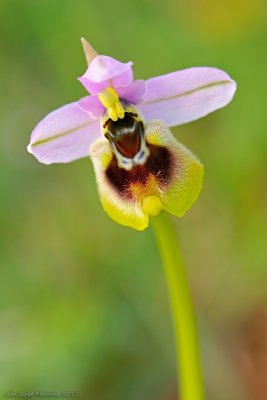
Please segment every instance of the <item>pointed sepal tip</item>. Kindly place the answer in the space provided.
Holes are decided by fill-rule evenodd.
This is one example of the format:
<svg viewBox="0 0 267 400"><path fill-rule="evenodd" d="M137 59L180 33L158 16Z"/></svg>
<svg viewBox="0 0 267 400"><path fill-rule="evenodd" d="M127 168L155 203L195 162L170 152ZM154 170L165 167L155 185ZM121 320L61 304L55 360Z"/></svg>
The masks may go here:
<svg viewBox="0 0 267 400"><path fill-rule="evenodd" d="M89 66L91 62L94 58L98 56L98 54L85 38L81 37L81 40L82 44L86 59L88 66Z"/></svg>

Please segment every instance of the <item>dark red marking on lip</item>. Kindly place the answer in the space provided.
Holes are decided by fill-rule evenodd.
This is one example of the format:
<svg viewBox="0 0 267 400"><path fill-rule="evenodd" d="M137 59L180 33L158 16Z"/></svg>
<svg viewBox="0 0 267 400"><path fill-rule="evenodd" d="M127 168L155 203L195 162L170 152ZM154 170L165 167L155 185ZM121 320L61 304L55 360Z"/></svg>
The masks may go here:
<svg viewBox="0 0 267 400"><path fill-rule="evenodd" d="M141 137L143 137L144 131L144 126L142 121L136 121L137 114L133 113L126 112L124 118L114 121L110 119L104 124L105 134L106 138L112 143L114 143L118 151L124 156L128 158L134 158L138 152L140 148L141 142Z"/></svg>
<svg viewBox="0 0 267 400"><path fill-rule="evenodd" d="M118 166L115 154L105 172L108 182L125 198L130 199L134 197L130 187L131 184L143 185L144 187L150 177L153 176L156 180L162 189L167 186L171 179L175 163L171 152L165 147L154 145L147 143L150 153L149 157L144 165L137 165L128 171Z"/></svg>
<svg viewBox="0 0 267 400"><path fill-rule="evenodd" d="M116 140L115 145L118 151L124 156L129 158L133 158L137 153L139 151L141 142L140 135L138 131L133 131L135 132L130 132L119 136Z"/></svg>

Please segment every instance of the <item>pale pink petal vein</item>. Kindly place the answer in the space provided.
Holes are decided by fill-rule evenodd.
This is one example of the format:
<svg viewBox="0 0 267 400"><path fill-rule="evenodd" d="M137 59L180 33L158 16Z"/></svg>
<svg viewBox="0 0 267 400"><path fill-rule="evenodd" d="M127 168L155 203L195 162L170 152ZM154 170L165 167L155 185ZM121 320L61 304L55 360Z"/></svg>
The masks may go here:
<svg viewBox="0 0 267 400"><path fill-rule="evenodd" d="M147 120L156 119L161 119L169 126L174 126L192 121L202 117L228 104L232 99L236 89L236 83L230 78L228 74L221 70L216 68L206 67L195 67L148 79L146 82L147 86L147 91L142 102L138 106Z"/></svg>
<svg viewBox="0 0 267 400"><path fill-rule="evenodd" d="M39 122L32 133L28 150L31 153L41 162L46 164L57 163L66 163L84 157L89 156L89 150L90 144L98 138L101 133L99 120L91 117L86 111L82 110L77 102L73 102L62 107L52 112Z"/></svg>

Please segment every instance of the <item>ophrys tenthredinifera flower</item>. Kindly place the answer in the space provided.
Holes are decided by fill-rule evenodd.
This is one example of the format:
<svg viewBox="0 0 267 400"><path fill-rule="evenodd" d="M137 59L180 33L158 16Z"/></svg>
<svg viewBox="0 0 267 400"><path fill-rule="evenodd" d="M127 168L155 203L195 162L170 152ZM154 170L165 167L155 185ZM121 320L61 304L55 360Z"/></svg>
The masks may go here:
<svg viewBox="0 0 267 400"><path fill-rule="evenodd" d="M57 109L46 116L33 130L28 149L40 162L47 164L69 162L82 157L90 156L93 162L101 201L106 212L118 223L140 230L146 229L149 222L149 215L157 215L161 209L180 217L188 210L198 197L203 182L203 167L200 161L172 135L169 127L196 120L226 105L231 101L236 89L236 83L221 69L206 67L195 67L144 80L133 81L132 62L122 63L108 56L98 55L88 42L82 39L84 49L89 68L79 80L91 95Z"/></svg>

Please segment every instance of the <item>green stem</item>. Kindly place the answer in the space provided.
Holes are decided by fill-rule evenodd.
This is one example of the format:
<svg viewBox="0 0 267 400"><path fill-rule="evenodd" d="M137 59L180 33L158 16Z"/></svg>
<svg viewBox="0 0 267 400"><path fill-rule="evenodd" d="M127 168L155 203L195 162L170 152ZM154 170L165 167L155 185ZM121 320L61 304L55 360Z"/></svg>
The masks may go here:
<svg viewBox="0 0 267 400"><path fill-rule="evenodd" d="M180 400L204 400L204 392L201 369L198 340L195 315L192 301L182 258L175 232L170 220L165 212L161 212L158 216L151 218L165 270L166 274L172 311L175 333L177 352L177 359L179 366L179 374Z"/></svg>

